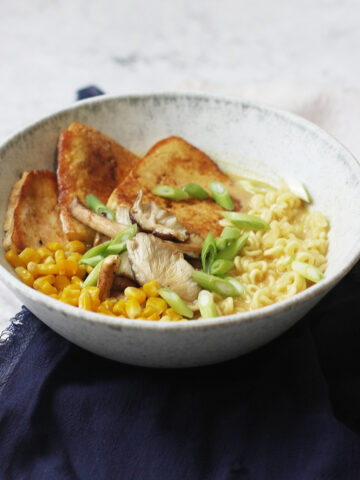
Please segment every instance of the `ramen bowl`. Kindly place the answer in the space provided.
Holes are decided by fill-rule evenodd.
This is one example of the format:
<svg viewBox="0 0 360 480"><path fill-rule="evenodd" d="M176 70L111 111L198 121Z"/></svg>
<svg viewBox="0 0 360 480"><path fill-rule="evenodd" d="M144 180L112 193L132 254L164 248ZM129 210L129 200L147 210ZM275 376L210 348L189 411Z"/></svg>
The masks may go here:
<svg viewBox="0 0 360 480"><path fill-rule="evenodd" d="M312 208L323 213L330 222L328 260L328 267L322 280L292 297L274 304L252 311L214 318L177 322L160 322L112 317L79 309L42 294L22 283L4 257L5 252L1 249L1 277L28 309L53 330L70 341L98 355L129 364L151 367L186 367L213 364L245 354L269 342L291 327L331 290L360 258L360 166L350 152L335 139L313 124L295 115L264 105L249 103L236 99L194 94L150 94L127 96L105 96L83 101L43 119L19 132L0 147L0 221L3 225L8 200L12 187L23 170L44 169L54 170L57 141L60 131L74 121L86 123L102 131L138 155L143 155L156 141L171 135L180 136L206 153L228 172L253 177L276 184L281 177L295 177L307 186L313 201Z"/></svg>

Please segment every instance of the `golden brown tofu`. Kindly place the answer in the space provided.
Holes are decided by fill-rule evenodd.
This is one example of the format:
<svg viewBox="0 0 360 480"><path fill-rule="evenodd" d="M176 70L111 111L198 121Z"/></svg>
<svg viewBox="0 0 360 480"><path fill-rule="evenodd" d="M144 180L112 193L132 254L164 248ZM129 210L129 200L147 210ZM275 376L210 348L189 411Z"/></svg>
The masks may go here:
<svg viewBox="0 0 360 480"><path fill-rule="evenodd" d="M88 227L75 220L68 211L67 207L76 196L84 203L87 194L93 193L105 204L113 190L125 177L138 160L137 156L113 140L94 128L78 122L74 122L60 134L58 145L58 164L57 173L59 193L60 214L64 232L69 240L77 239L91 242L94 237L94 231Z"/></svg>
<svg viewBox="0 0 360 480"><path fill-rule="evenodd" d="M38 248L51 242L56 241L61 243L65 243L66 239L62 229L58 201L57 183L56 176L53 172L32 170L32 171L23 173L21 178L14 186L10 196L4 224L5 235L3 245L5 250L12 248L19 252L26 247Z"/></svg>
<svg viewBox="0 0 360 480"><path fill-rule="evenodd" d="M181 188L185 184L194 182L200 185L209 192L208 183L213 180L222 182L227 188L233 199L235 210L240 210L247 202L250 196L238 186L204 153L179 137L170 137L155 144L146 155L112 193L108 201L108 206L115 210L117 205L122 205L130 207L134 202L140 189L143 193L143 202L155 201L160 207L169 209L175 214L177 218L186 228L189 233L198 233L204 238L210 231L215 235L219 235L223 229L218 222L222 217L220 212L224 210L210 198L206 200L191 199L184 201L174 201L161 198L151 193L153 187L160 184Z"/></svg>

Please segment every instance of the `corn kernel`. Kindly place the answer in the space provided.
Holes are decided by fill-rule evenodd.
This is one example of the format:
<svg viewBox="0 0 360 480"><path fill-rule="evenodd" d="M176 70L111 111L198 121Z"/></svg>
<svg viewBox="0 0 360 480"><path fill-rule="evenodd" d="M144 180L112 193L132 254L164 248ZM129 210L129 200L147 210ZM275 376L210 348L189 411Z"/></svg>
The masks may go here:
<svg viewBox="0 0 360 480"><path fill-rule="evenodd" d="M113 307L113 312L118 315L123 315L126 313L125 310L125 305L127 302L127 300L125 299L121 299L117 301Z"/></svg>
<svg viewBox="0 0 360 480"><path fill-rule="evenodd" d="M27 269L34 277L35 279L38 275L37 270L37 266L38 264L34 262L30 261L27 265Z"/></svg>
<svg viewBox="0 0 360 480"><path fill-rule="evenodd" d="M44 281L42 284L40 289L38 290L42 293L47 294L45 295L56 294L57 292L57 291L55 287L51 285L49 281Z"/></svg>
<svg viewBox="0 0 360 480"><path fill-rule="evenodd" d="M80 253L81 254L85 252L86 248L83 242L82 242L78 240L75 240L68 242L65 247L65 250L72 252Z"/></svg>
<svg viewBox="0 0 360 480"><path fill-rule="evenodd" d="M79 306L79 308L91 311L93 307L92 303L92 299L90 294L88 291L84 290L80 293L78 304Z"/></svg>
<svg viewBox="0 0 360 480"><path fill-rule="evenodd" d="M67 276L63 275L58 275L55 277L55 281L54 285L57 289L58 291L62 291L64 288L70 284L70 281Z"/></svg>
<svg viewBox="0 0 360 480"><path fill-rule="evenodd" d="M149 306L145 306L145 307L142 312L141 316L143 317L141 318L147 318L155 313L157 313L153 308Z"/></svg>
<svg viewBox="0 0 360 480"><path fill-rule="evenodd" d="M64 250L60 249L57 249L54 254L54 256L56 263L60 263L59 262L66 259Z"/></svg>
<svg viewBox="0 0 360 480"><path fill-rule="evenodd" d="M114 315L113 312L108 309L102 305L99 305L97 309L97 312L102 314L112 316Z"/></svg>
<svg viewBox="0 0 360 480"><path fill-rule="evenodd" d="M45 276L42 276L36 279L33 283L33 288L37 290L42 290L42 287L45 282L50 284L51 285L55 283L55 276L53 275L49 275ZM52 292L55 293L57 292Z"/></svg>
<svg viewBox="0 0 360 480"><path fill-rule="evenodd" d="M74 297L65 295L63 293L59 296L59 300L70 305L74 306L78 306L78 297Z"/></svg>
<svg viewBox="0 0 360 480"><path fill-rule="evenodd" d="M70 277L71 277L77 274L78 270L78 266L77 262L70 260L66 259L66 260L59 261L58 265L57 265L59 270L58 273L62 275L66 275Z"/></svg>
<svg viewBox="0 0 360 480"><path fill-rule="evenodd" d="M155 313L151 315L148 318L147 316L147 320L153 321L157 321L160 320L160 316L159 313L155 312Z"/></svg>
<svg viewBox="0 0 360 480"><path fill-rule="evenodd" d="M89 286L85 287L81 290L85 290L89 292L92 298L93 306L94 309L96 309L100 304L99 294L100 292L99 288L95 286Z"/></svg>
<svg viewBox="0 0 360 480"><path fill-rule="evenodd" d="M88 266L87 264L86 269L87 274L90 274L92 271L93 269L94 268L89 265Z"/></svg>
<svg viewBox="0 0 360 480"><path fill-rule="evenodd" d="M156 297L160 294L158 292L161 287L160 286L159 282L155 279L144 284L142 288L148 297Z"/></svg>
<svg viewBox="0 0 360 480"><path fill-rule="evenodd" d="M83 283L81 279L77 276L72 276L71 279L71 283L73 284L77 284L81 286L82 286L82 282Z"/></svg>
<svg viewBox="0 0 360 480"><path fill-rule="evenodd" d="M48 245L48 249L52 251L53 252L54 252L58 250L63 248L63 244L62 246L59 242L50 242Z"/></svg>
<svg viewBox="0 0 360 480"><path fill-rule="evenodd" d="M82 257L83 256L79 253L73 252L75 253L71 253L68 257L67 255L67 259L72 261L79 262Z"/></svg>
<svg viewBox="0 0 360 480"><path fill-rule="evenodd" d="M125 296L130 300L131 299L137 300L140 304L145 302L146 298L146 296L145 292L138 288L134 287L126 287L124 291Z"/></svg>
<svg viewBox="0 0 360 480"><path fill-rule="evenodd" d="M142 309L139 303L136 299L133 298L128 300L125 306L125 310L127 317L133 319L140 315Z"/></svg>
<svg viewBox="0 0 360 480"><path fill-rule="evenodd" d="M52 255L52 253L48 248L44 247L39 247L41 248L37 249L37 254L38 252L40 256L40 260L49 256L50 255Z"/></svg>
<svg viewBox="0 0 360 480"><path fill-rule="evenodd" d="M81 289L80 285L76 284L74 284L70 283L70 284L65 287L64 286L63 292L66 294L76 294L74 293L80 294Z"/></svg>
<svg viewBox="0 0 360 480"><path fill-rule="evenodd" d="M114 306L117 302L118 301L114 298L108 298L102 302L102 305L106 308L107 308L112 311Z"/></svg>
<svg viewBox="0 0 360 480"><path fill-rule="evenodd" d="M172 321L178 321L183 319L183 317L172 309L173 308L169 308L166 310L166 314L170 319Z"/></svg>
<svg viewBox="0 0 360 480"><path fill-rule="evenodd" d="M78 272L77 274L78 276L81 280L85 280L84 279L87 274L86 268L85 265L79 265L78 268Z"/></svg>
<svg viewBox="0 0 360 480"><path fill-rule="evenodd" d="M36 270L37 274L40 275L55 275L59 273L59 269L58 265L54 264L38 264Z"/></svg>
<svg viewBox="0 0 360 480"><path fill-rule="evenodd" d="M10 263L11 266L15 268L18 267L25 267L26 265L24 261L20 258L16 251L11 249L12 250L7 251L5 255L6 260Z"/></svg>
<svg viewBox="0 0 360 480"><path fill-rule="evenodd" d="M15 268L15 271L16 273L23 282L24 283L29 286L32 286L34 282L34 278L32 274L25 269L24 267L20 266L19 266Z"/></svg>
<svg viewBox="0 0 360 480"><path fill-rule="evenodd" d="M40 260L40 255L37 251L32 248L28 248L27 246L19 255L19 258L26 264L27 264L31 261L38 263Z"/></svg>
<svg viewBox="0 0 360 480"><path fill-rule="evenodd" d="M51 263L51 265L55 264L55 260L54 260L53 256L50 255L48 256L42 260L42 264L50 265Z"/></svg>
<svg viewBox="0 0 360 480"><path fill-rule="evenodd" d="M59 299L59 295L57 293L55 294L50 294L50 298L51 297L58 300Z"/></svg>
<svg viewBox="0 0 360 480"><path fill-rule="evenodd" d="M148 307L152 308L154 312L156 312L160 314L164 312L168 307L166 301L161 298L155 297L151 297L147 299L146 303L146 307Z"/></svg>

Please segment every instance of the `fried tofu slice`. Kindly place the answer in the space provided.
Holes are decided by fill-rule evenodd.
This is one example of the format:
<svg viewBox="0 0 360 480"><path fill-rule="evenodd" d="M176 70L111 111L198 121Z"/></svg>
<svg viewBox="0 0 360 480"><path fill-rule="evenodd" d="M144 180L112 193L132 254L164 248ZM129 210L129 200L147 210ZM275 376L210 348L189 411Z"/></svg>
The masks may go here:
<svg viewBox="0 0 360 480"><path fill-rule="evenodd" d="M5 235L3 243L4 249L7 250L11 248L19 252L25 248L30 247L35 249L54 241L65 243L66 239L62 229L58 200L57 181L56 176L53 172L33 170L29 172L24 172L22 176L14 186L10 196L4 224Z"/></svg>
<svg viewBox="0 0 360 480"><path fill-rule="evenodd" d="M93 230L74 219L66 208L76 196L84 203L87 194L93 193L105 204L113 190L126 176L138 160L137 156L107 136L95 129L79 122L74 122L60 134L58 145L58 162L57 173L59 193L60 215L64 231L69 241L75 239L92 242L95 234Z"/></svg>
<svg viewBox="0 0 360 480"><path fill-rule="evenodd" d="M160 184L173 186L179 188L188 183L194 182L200 185L209 192L208 183L213 180L222 182L227 188L232 198L236 210L242 209L248 202L250 195L235 184L233 180L219 169L217 165L206 154L179 137L169 137L155 144L141 161L139 161L129 174L112 193L108 201L109 208L115 210L119 204L131 208L140 189L143 193L143 202L147 203L152 200L161 207L168 209L174 213L179 221L184 225L189 233L199 234L204 238L210 231L215 235L219 235L223 229L218 222L223 218L220 213L223 209L210 198L206 200L189 199L185 201L174 201L158 197L151 193L153 187Z"/></svg>

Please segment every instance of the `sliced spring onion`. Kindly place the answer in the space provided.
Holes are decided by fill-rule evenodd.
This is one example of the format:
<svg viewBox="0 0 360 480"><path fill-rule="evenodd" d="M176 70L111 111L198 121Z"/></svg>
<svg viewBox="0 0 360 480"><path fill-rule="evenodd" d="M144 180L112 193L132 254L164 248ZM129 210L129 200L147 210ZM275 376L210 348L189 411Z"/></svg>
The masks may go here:
<svg viewBox="0 0 360 480"><path fill-rule="evenodd" d="M115 254L120 254L124 252L127 248L127 242L125 241L117 243L111 243L107 248L105 253L106 255Z"/></svg>
<svg viewBox="0 0 360 480"><path fill-rule="evenodd" d="M194 314L192 310L185 303L178 294L169 289L163 288L159 290L159 294L168 304L175 311L181 315L188 318L192 318Z"/></svg>
<svg viewBox="0 0 360 480"><path fill-rule="evenodd" d="M271 185L258 181L249 179L241 179L236 182L242 187L242 188L250 193L257 194L264 194L270 191L275 190Z"/></svg>
<svg viewBox="0 0 360 480"><path fill-rule="evenodd" d="M101 266L104 260L104 259L98 263L84 281L83 286L96 286L100 271Z"/></svg>
<svg viewBox="0 0 360 480"><path fill-rule="evenodd" d="M224 276L223 278L225 279L233 285L237 290L239 294L239 296L241 296L245 294L245 289L244 287L236 278L228 276Z"/></svg>
<svg viewBox="0 0 360 480"><path fill-rule="evenodd" d="M248 230L265 230L269 228L269 224L261 218L257 216L242 213L238 212L221 212L225 219L229 221L234 225Z"/></svg>
<svg viewBox="0 0 360 480"><path fill-rule="evenodd" d="M248 239L248 234L246 233L239 238L232 241L223 249L219 251L218 250L217 259L229 260L233 260L236 256L240 254L241 251L245 245Z"/></svg>
<svg viewBox="0 0 360 480"><path fill-rule="evenodd" d="M220 259L216 259L212 265L210 269L210 273L213 275L223 275L227 273L234 266L234 262L231 260Z"/></svg>
<svg viewBox="0 0 360 480"><path fill-rule="evenodd" d="M210 270L212 264L215 260L217 252L217 250L214 237L212 233L210 232L205 239L202 246L201 258L203 270L209 274Z"/></svg>
<svg viewBox="0 0 360 480"><path fill-rule="evenodd" d="M241 231L241 230L235 227L233 227L225 226L220 236L224 239L236 239L240 237L242 232Z"/></svg>
<svg viewBox="0 0 360 480"><path fill-rule="evenodd" d="M216 237L218 238L215 238L215 244L218 251L222 250L229 244L229 240L225 238L220 237Z"/></svg>
<svg viewBox="0 0 360 480"><path fill-rule="evenodd" d="M198 270L193 270L192 275L193 279L203 288L212 292L218 293L220 295L227 297L229 296L236 297L241 295L237 287L236 287L230 282L226 279L212 275L206 273Z"/></svg>
<svg viewBox="0 0 360 480"><path fill-rule="evenodd" d="M114 221L116 220L115 213L111 210L99 200L96 196L92 194L88 194L86 197L85 202L89 209L90 209L99 215L101 215L105 216L109 219Z"/></svg>
<svg viewBox="0 0 360 480"><path fill-rule="evenodd" d="M221 182L216 181L212 181L210 182L209 183L209 187L215 202L227 210L234 210L234 206L230 196L226 188Z"/></svg>
<svg viewBox="0 0 360 480"><path fill-rule="evenodd" d="M199 185L195 183L188 183L182 187L182 190L186 192L190 197L201 200L207 199L209 196L208 192L205 190Z"/></svg>
<svg viewBox="0 0 360 480"><path fill-rule="evenodd" d="M105 258L103 255L94 255L96 256L91 256L93 257L83 259L83 257L79 262L80 264L89 265L93 267L95 267L99 262Z"/></svg>
<svg viewBox="0 0 360 480"><path fill-rule="evenodd" d="M200 312L202 318L212 318L218 316L219 314L217 307L214 301L213 294L210 292L206 290L201 290L198 296L198 304Z"/></svg>
<svg viewBox="0 0 360 480"><path fill-rule="evenodd" d="M319 269L314 266L308 264L303 262L297 261L293 261L291 264L292 269L296 272L303 276L305 278L313 282L317 282L321 280L324 276L320 271Z"/></svg>
<svg viewBox="0 0 360 480"><path fill-rule="evenodd" d="M189 197L188 193L184 191L171 186L165 185L157 185L152 189L152 193L158 196L172 200L185 200L189 198Z"/></svg>
<svg viewBox="0 0 360 480"><path fill-rule="evenodd" d="M311 203L311 198L309 193L306 188L301 182L294 178L288 177L284 178L284 179L288 187L293 194L307 203Z"/></svg>
<svg viewBox="0 0 360 480"><path fill-rule="evenodd" d="M110 240L109 240L90 249L86 252L84 254L79 262L81 265L81 263L85 263L84 260L98 255L102 255L106 250L112 241Z"/></svg>

